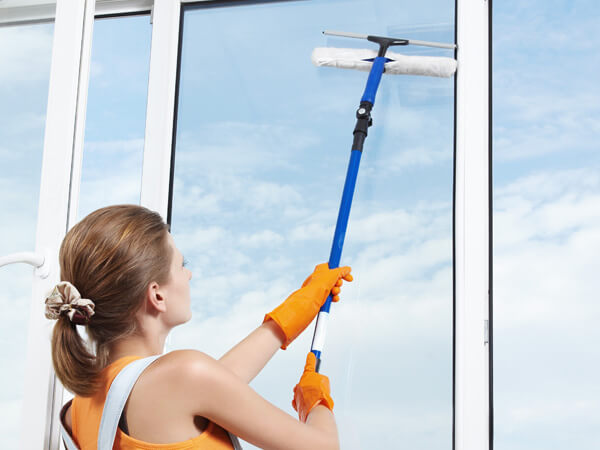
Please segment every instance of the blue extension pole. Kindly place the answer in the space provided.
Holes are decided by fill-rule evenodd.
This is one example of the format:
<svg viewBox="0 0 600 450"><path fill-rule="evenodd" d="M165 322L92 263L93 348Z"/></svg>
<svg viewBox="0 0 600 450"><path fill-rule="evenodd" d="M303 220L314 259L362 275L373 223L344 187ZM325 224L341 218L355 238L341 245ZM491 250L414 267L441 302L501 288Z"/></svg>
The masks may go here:
<svg viewBox="0 0 600 450"><path fill-rule="evenodd" d="M339 267L349 216L352 201L362 152L362 145L367 134L367 129L371 124L370 112L374 104L377 91L386 63L389 59L379 56L374 58L360 106L357 112L357 125L354 132L355 137L349 163L346 177L331 250L328 264L330 269ZM316 370L318 373L325 339L332 298L330 294L318 313L311 349L317 359Z"/></svg>

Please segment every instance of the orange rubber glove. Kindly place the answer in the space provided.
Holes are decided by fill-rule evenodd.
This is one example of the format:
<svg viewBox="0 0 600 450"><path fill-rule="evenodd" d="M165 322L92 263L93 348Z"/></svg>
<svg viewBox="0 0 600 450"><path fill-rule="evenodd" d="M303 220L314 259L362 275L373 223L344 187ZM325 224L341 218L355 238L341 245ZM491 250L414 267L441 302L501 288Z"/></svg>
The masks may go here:
<svg viewBox="0 0 600 450"><path fill-rule="evenodd" d="M328 377L315 372L316 362L316 356L311 352L308 353L303 374L299 382L294 388L294 398L292 402L293 407L298 412L300 421L305 422L311 410L321 403L332 411L334 403L330 395L330 386Z"/></svg>
<svg viewBox="0 0 600 450"><path fill-rule="evenodd" d="M346 266L330 270L327 262L316 266L314 271L304 282L301 288L293 293L280 305L265 316L263 323L269 320L275 321L285 335L285 341L281 347L284 351L290 343L311 323L330 293L333 295L332 301L338 301L342 279L352 282L351 268Z"/></svg>

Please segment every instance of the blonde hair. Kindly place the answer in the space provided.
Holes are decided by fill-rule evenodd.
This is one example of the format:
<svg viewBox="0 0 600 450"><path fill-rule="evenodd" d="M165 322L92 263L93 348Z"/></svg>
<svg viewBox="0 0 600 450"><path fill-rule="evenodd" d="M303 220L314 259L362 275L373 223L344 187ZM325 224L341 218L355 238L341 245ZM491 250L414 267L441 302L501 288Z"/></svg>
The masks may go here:
<svg viewBox="0 0 600 450"><path fill-rule="evenodd" d="M90 396L95 393L101 381L98 376L108 362L110 343L136 333L138 326L135 315L143 304L147 287L153 280L160 284L168 282L172 255L168 242L169 227L158 213L137 205L115 205L96 210L84 218L67 233L60 247L60 279L72 283L84 298L90 298L95 304L95 313L86 326L86 332L95 347L95 352L81 337L76 328L66 315L61 316L54 327L52 338L52 358L56 375L68 390L79 396Z"/></svg>

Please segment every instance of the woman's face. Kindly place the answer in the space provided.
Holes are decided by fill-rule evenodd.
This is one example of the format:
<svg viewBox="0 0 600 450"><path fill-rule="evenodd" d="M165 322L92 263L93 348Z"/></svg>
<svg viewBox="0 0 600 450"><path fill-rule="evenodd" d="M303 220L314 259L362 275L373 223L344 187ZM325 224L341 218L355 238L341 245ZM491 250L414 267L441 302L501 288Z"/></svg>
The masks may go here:
<svg viewBox="0 0 600 450"><path fill-rule="evenodd" d="M192 277L192 272L186 267L183 264L184 259L182 254L176 246L174 240L169 232L168 237L169 246L172 252L172 258L170 272L170 278L167 284L162 286L167 302L167 312L170 326L175 326L186 322L190 320L192 315L191 309L190 290L190 286L189 282Z"/></svg>

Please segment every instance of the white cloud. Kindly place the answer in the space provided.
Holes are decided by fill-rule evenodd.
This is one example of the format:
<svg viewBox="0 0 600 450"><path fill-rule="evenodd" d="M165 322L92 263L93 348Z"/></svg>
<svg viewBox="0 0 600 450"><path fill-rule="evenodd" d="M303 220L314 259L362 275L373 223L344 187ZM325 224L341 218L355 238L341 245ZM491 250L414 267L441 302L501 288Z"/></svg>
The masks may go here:
<svg viewBox="0 0 600 450"><path fill-rule="evenodd" d="M533 177L536 182L528 179L514 184L533 187L531 191L523 189L520 196L510 193L514 187L507 188L497 203L496 237L495 241L498 258L496 265L497 277L504 282L498 284L497 295L506 295L499 298L499 312L505 311L510 320L537 321L546 318L559 319L582 313L575 306L588 308L588 312L600 311L592 300L595 295L593 285L598 252L600 248L600 220L596 213L600 207L599 183L596 171L583 170L574 172L552 173ZM558 186L561 191L560 195L554 196L551 189L547 198L537 198L543 190L544 185ZM589 188L590 180L596 178L596 186ZM565 309L565 302L568 297L569 307Z"/></svg>
<svg viewBox="0 0 600 450"><path fill-rule="evenodd" d="M540 172L520 178L496 190L495 210L494 315L494 338L496 418L496 443L516 449L533 448L526 442L550 442L568 444L577 435L577 448L589 448L591 438L600 424L593 412L600 408L600 394L596 386L600 370L597 343L600 339L597 323L600 319L600 306L597 301L597 272L600 250L600 179L596 168Z"/></svg>
<svg viewBox="0 0 600 450"><path fill-rule="evenodd" d="M333 235L334 225L331 221L327 224L326 219L326 214L322 212L319 212L303 218L301 224L294 227L292 229L289 236L290 239L299 241L320 240L320 241L330 239Z"/></svg>
<svg viewBox="0 0 600 450"><path fill-rule="evenodd" d="M542 119L532 118L507 127L496 127L494 140L495 154L498 161L511 161L521 159L532 158L550 154L557 154L569 148L574 154L582 152L592 152L597 150L595 139L600 129L600 116L597 111L586 111L581 108L573 108L560 113L546 113ZM527 97L530 103L543 103L542 108L549 107L557 102L556 98L549 100L550 96L548 92L537 98ZM537 114L524 108L523 114ZM517 104L511 106L518 108Z"/></svg>
<svg viewBox="0 0 600 450"><path fill-rule="evenodd" d="M283 210L291 208L296 204L301 203L301 196L293 187L288 185L270 182L262 182L258 180L247 186L245 200L248 206L257 210L272 210L281 209Z"/></svg>
<svg viewBox="0 0 600 450"><path fill-rule="evenodd" d="M176 177L174 181L174 207L182 211L187 211L194 215L200 216L211 215L215 215L220 212L220 204L222 200L221 194L210 189L210 183L198 183L193 179L185 179L181 177Z"/></svg>
<svg viewBox="0 0 600 450"><path fill-rule="evenodd" d="M183 130L178 134L177 148L180 149L177 159L178 174L183 177L198 174L198 168L202 168L202 173L215 174L231 174L242 176L252 173L263 173L268 170L279 169L295 170L293 154L319 143L318 137L306 130L299 130L287 124L261 124L238 122L217 122L209 125L201 126L191 132ZM211 164L205 164L209 159Z"/></svg>
<svg viewBox="0 0 600 450"><path fill-rule="evenodd" d="M600 251L600 217L597 213L600 209L600 178L596 170L581 169L536 174L516 181L498 191L495 214L496 296L500 321L506 320L512 323L533 323L558 321L552 327L560 326L560 319L579 316L585 310L589 314L599 314L600 309L593 300L595 296L595 268L598 263L597 255ZM564 307L568 297L569 308Z"/></svg>
<svg viewBox="0 0 600 450"><path fill-rule="evenodd" d="M265 230L260 232L249 235L244 235L240 237L240 243L245 246L257 248L257 247L270 246L275 246L281 243L284 239L281 235L270 230Z"/></svg>
<svg viewBox="0 0 600 450"><path fill-rule="evenodd" d="M442 163L452 159L454 153L450 145L441 150L437 150L435 146L425 147L414 147L399 150L390 160L386 161L385 165L382 164L377 171L386 170L396 172L417 166L429 166Z"/></svg>
<svg viewBox="0 0 600 450"><path fill-rule="evenodd" d="M208 251L225 243L225 239L228 237L228 233L224 229L217 226L202 227L198 226L187 232L177 231L174 235L176 239L184 242L188 248L193 248L199 252Z"/></svg>
<svg viewBox="0 0 600 450"><path fill-rule="evenodd" d="M104 154L104 157L109 158L112 156L136 155L143 151L144 143L144 138L121 139L106 141L85 141L85 153L90 152L93 154Z"/></svg>
<svg viewBox="0 0 600 450"><path fill-rule="evenodd" d="M23 110L16 108L12 108L2 111L3 121L3 133L5 136L3 146L4 148L0 148L0 157L4 161L16 160L21 156L18 154L24 150L37 153L41 155L41 151L43 144L43 131L45 127L45 122L46 116L45 111ZM35 109L41 109L46 106L46 98L36 100ZM40 85L32 86L30 88L39 88Z"/></svg>
<svg viewBox="0 0 600 450"><path fill-rule="evenodd" d="M85 142L82 167L82 177L78 210L78 220L80 220L92 211L108 205L125 203L138 204L140 199L142 168L143 138L134 138L128 140L98 141Z"/></svg>
<svg viewBox="0 0 600 450"><path fill-rule="evenodd" d="M0 84L6 87L39 80L48 80L52 47L53 25L33 25L28 26L0 27L0 63L1 68L0 75Z"/></svg>
<svg viewBox="0 0 600 450"><path fill-rule="evenodd" d="M502 188L496 190L495 209L495 226L498 230L495 240L497 246L503 248L522 245L524 241L566 237L577 230L600 226L600 217L597 213L600 207L600 176L597 170L589 169L576 169L534 174L521 178Z"/></svg>

